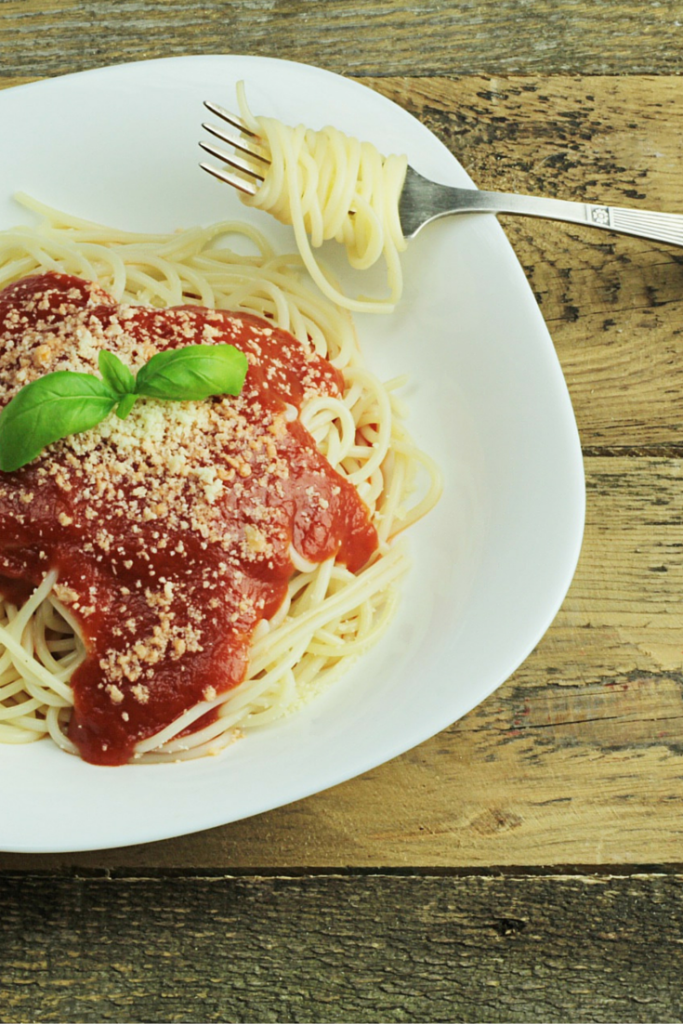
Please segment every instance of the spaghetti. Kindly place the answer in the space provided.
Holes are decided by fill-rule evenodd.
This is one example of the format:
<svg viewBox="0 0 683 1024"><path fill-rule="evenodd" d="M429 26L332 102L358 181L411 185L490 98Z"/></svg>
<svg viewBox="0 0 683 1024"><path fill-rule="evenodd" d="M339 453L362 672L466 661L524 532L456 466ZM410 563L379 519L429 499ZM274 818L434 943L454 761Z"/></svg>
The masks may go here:
<svg viewBox="0 0 683 1024"><path fill-rule="evenodd" d="M402 273L399 255L407 246L400 224L398 206L407 166L406 156L382 156L373 144L357 140L330 126L316 132L302 125L291 127L274 118L254 117L247 104L243 82L236 87L241 116L248 129L258 136L262 152L271 162L264 173L264 163L252 159L254 169L265 178L253 197L240 192L240 199L247 205L266 211L285 224L292 226L300 255L311 277L326 297L338 305L354 312L391 313L402 294ZM389 295L386 299L352 298L344 295L331 281L312 252L330 238L345 246L349 262L355 269L366 270L383 257L386 264Z"/></svg>
<svg viewBox="0 0 683 1024"><path fill-rule="evenodd" d="M263 237L247 225L230 223L165 235L137 235L113 230L63 215L24 198L25 204L44 216L39 229L20 228L0 234L0 288L33 274L51 270L98 282L116 300L162 308L184 304L254 313L281 326L344 374L343 393L318 393L303 406L299 418L332 468L353 485L367 507L378 538L377 553L357 575L331 557L316 565L292 550L295 571L280 607L253 630L245 681L224 693L211 693L135 746L134 760L177 760L216 752L233 740L239 729L261 726L301 705L335 678L383 634L397 603L396 583L409 564L398 534L435 504L441 486L432 462L413 445L401 424L401 404L395 393L400 381L383 386L364 368L350 320L313 295L297 276L297 257L275 255ZM69 681L85 657L77 620L61 594L54 572L47 572L39 587L25 603L7 597L0 606L0 742L25 743L49 734L61 748L78 752L67 733L74 701ZM421 466L427 469L428 485L423 497L409 508L408 499ZM249 244L252 255L238 254L224 245L231 236Z"/></svg>

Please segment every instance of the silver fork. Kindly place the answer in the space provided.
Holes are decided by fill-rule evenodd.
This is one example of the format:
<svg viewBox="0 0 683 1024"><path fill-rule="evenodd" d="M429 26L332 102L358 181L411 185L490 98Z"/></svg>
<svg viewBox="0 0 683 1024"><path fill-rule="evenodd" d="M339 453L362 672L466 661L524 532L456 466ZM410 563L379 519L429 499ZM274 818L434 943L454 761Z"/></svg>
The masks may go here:
<svg viewBox="0 0 683 1024"><path fill-rule="evenodd" d="M481 212L531 216L579 224L675 245L683 246L683 215L522 195L451 187L431 181L408 167L399 203L399 217L405 239L413 238L426 224L444 216ZM247 175L254 183L206 163L199 164L202 168L219 179L248 194L254 195L267 170L269 160L259 145L259 137L247 128L241 119L215 104L206 101L204 105L221 119L239 130L246 139L205 122L202 126L214 136L248 155L254 165L218 147L200 141L202 148L228 165Z"/></svg>

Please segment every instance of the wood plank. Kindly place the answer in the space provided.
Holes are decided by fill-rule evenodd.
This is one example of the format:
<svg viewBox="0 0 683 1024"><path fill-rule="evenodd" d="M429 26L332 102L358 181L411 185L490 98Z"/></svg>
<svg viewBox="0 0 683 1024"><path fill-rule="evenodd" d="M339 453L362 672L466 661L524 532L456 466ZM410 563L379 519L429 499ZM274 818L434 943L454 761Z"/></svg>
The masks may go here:
<svg viewBox="0 0 683 1024"><path fill-rule="evenodd" d="M192 870L299 870L351 866L371 868L557 865L682 864L683 856L683 513L680 499L682 472L680 459L592 457L587 460L588 510L586 537L575 581L553 626L528 659L503 687L459 723L407 754L335 789L258 817L192 836L115 851L49 856L0 855L0 869L70 871L75 867Z"/></svg>
<svg viewBox="0 0 683 1024"><path fill-rule="evenodd" d="M520 5L516 0L481 0L474 6L466 0L424 0L417 6L403 0L279 0L275 6L271 0L227 0L209 5L192 0L117 0L115 6L105 0L5 0L0 8L0 67L5 75L54 75L113 63L191 53L250 53L311 63L345 74L406 75L504 74L532 72L586 74L679 73L682 2L675 0L662 4L644 4L636 0L581 0L565 6L549 0Z"/></svg>
<svg viewBox="0 0 683 1024"><path fill-rule="evenodd" d="M30 83L30 82L39 80L38 76L22 77L6 77L0 74L0 90L10 88L14 86L22 85Z"/></svg>
<svg viewBox="0 0 683 1024"><path fill-rule="evenodd" d="M681 979L680 911L683 877L657 874L631 877L431 878L410 877L190 879L0 879L0 898L3 908L3 970L0 982L0 1014L3 1021L249 1021L548 1021L637 1022L681 1020Z"/></svg>

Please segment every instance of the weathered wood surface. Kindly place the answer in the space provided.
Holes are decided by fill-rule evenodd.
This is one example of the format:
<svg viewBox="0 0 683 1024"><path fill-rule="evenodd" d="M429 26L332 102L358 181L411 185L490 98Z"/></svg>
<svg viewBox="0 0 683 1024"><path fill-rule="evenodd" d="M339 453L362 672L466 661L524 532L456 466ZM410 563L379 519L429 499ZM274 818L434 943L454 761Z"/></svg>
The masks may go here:
<svg viewBox="0 0 683 1024"><path fill-rule="evenodd" d="M110 63L192 53L251 53L312 63L343 74L414 76L521 72L611 74L680 72L682 4L679 0L652 3L639 0L590 0L519 2L515 0L423 0L418 5L402 0L276 0L218 0L209 5L183 0L4 0L0 4L1 73L15 75L55 75Z"/></svg>
<svg viewBox="0 0 683 1024"><path fill-rule="evenodd" d="M5 1022L193 1021L324 1022L480 1021L617 1022L683 1020L681 907L683 877L654 875L598 878L567 877L495 878L340 877L251 879L0 879L3 969L0 978L0 1018Z"/></svg>
<svg viewBox="0 0 683 1024"><path fill-rule="evenodd" d="M21 877L0 876L0 1021L350 1021L683 1021L680 911L683 875L533 876L533 867L683 864L683 639L682 346L683 256L673 249L567 226L509 218L504 222L553 334L573 399L586 455L589 524L576 579L553 627L511 681L460 723L388 765L307 801L200 835L123 850L53 857L0 856L0 869ZM363 79L422 118L458 156L480 186L683 211L679 187L683 162L683 1L518 0L426 0L417 6L396 0L243 0L199 5L191 0L0 0L0 86L122 61L200 52L249 52L306 61ZM527 871L527 877L452 877L452 872L496 867ZM408 872L405 877L364 875L383 866ZM299 874L299 878L255 878L259 872ZM346 877L316 876L315 870L346 870Z"/></svg>

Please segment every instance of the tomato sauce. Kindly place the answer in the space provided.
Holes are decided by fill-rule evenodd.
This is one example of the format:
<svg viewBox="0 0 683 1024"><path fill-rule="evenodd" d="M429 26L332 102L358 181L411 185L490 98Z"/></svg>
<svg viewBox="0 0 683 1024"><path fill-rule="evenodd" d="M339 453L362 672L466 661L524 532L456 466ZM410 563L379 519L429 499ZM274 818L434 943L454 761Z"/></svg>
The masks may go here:
<svg viewBox="0 0 683 1024"><path fill-rule="evenodd" d="M260 317L189 306L170 309L119 305L97 285L65 274L49 273L22 280L0 292L0 404L4 406L23 385L54 369L96 373L98 350L108 347L135 371L157 351L193 344L232 343L246 354L250 364L242 394L193 404L139 400L125 423L112 414L100 427L49 446L34 462L12 473L0 473L0 592L21 603L52 568L58 572L57 596L77 620L87 655L71 679L75 700L68 733L87 762L111 765L127 763L139 744L203 701L213 700L244 680L254 627L279 609L294 571L290 547L314 564L333 556L357 572L377 548L377 535L357 491L330 466L297 416L303 402L312 395L341 395L342 375L307 346Z"/></svg>

